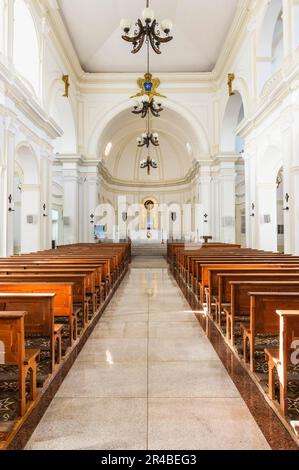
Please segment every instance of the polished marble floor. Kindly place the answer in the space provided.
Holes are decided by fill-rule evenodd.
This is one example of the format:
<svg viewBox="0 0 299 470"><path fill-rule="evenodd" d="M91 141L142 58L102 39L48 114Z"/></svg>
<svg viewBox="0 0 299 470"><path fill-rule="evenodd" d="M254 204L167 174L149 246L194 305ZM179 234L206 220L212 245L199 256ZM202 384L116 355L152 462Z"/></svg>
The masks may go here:
<svg viewBox="0 0 299 470"><path fill-rule="evenodd" d="M37 428L28 444L26 449L45 450L114 450L145 449L224 450L271 449L198 322L173 278L169 274L165 261L139 257L132 265L129 273L118 290Z"/></svg>

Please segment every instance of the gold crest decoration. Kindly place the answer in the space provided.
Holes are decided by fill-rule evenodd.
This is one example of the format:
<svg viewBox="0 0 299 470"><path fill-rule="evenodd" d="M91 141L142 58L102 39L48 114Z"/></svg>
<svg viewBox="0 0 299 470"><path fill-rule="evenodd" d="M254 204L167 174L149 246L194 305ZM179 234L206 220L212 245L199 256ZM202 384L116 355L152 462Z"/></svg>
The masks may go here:
<svg viewBox="0 0 299 470"><path fill-rule="evenodd" d="M153 78L151 73L146 73L143 78L139 78L137 81L138 86L140 90L137 94L131 97L132 98L137 98L146 95L150 98L149 99L150 103L155 97L167 98L166 97L160 94L157 90L161 83L159 78Z"/></svg>

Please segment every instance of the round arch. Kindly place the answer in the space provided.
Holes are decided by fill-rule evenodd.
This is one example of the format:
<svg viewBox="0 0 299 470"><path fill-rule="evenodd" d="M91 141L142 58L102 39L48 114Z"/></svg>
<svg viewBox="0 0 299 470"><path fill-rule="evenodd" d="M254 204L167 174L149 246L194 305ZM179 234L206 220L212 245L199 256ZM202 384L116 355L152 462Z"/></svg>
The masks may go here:
<svg viewBox="0 0 299 470"><path fill-rule="evenodd" d="M127 100L110 109L104 116L99 117L91 134L88 147L90 155L98 155L102 136L104 134L105 130L109 123L121 113L132 108L132 100ZM198 138L198 143L200 150L200 154L205 157L210 157L210 143L206 131L201 124L191 112L184 107L170 100L167 100L167 108L177 113L187 121L195 134Z"/></svg>
<svg viewBox="0 0 299 470"><path fill-rule="evenodd" d="M236 143L237 136L237 132L236 132L238 125L244 117L245 112L244 103L241 95L238 91L234 91L235 94L229 97L227 100L223 116L222 124L221 139L221 152L230 153L236 153L237 141Z"/></svg>

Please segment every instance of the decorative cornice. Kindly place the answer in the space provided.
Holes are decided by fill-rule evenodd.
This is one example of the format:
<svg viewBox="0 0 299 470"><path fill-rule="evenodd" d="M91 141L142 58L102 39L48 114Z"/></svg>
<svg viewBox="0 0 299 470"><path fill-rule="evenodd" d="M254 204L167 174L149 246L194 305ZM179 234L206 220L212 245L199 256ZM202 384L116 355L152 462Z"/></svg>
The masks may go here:
<svg viewBox="0 0 299 470"><path fill-rule="evenodd" d="M181 179L164 182L149 182L145 180L143 181L130 182L130 181L123 180L113 177L108 170L100 160L98 166L99 174L101 175L105 182L111 185L120 187L135 188L162 188L160 189L167 188L188 185L193 183L198 174L200 163L196 162L185 177Z"/></svg>
<svg viewBox="0 0 299 470"><path fill-rule="evenodd" d="M50 139L54 139L63 135L63 131L58 126L53 119L49 117L27 89L20 79L2 63L0 61L0 79L4 87L4 92L13 102L17 109L18 109L40 130L44 132Z"/></svg>

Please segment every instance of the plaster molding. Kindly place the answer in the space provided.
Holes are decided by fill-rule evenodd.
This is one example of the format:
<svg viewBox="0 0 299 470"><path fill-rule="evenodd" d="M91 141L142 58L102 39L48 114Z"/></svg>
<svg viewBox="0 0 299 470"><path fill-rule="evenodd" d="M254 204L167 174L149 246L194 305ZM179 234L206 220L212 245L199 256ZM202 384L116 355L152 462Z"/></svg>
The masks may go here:
<svg viewBox="0 0 299 470"><path fill-rule="evenodd" d="M139 190L145 188L168 188L176 186L182 186L189 185L193 183L198 174L199 168L199 162L196 162L184 179L177 180L173 181L154 182L142 181L130 182L125 180L121 180L113 177L100 160L99 165L99 173L103 180L107 183L113 186L123 187L130 188L139 188Z"/></svg>

